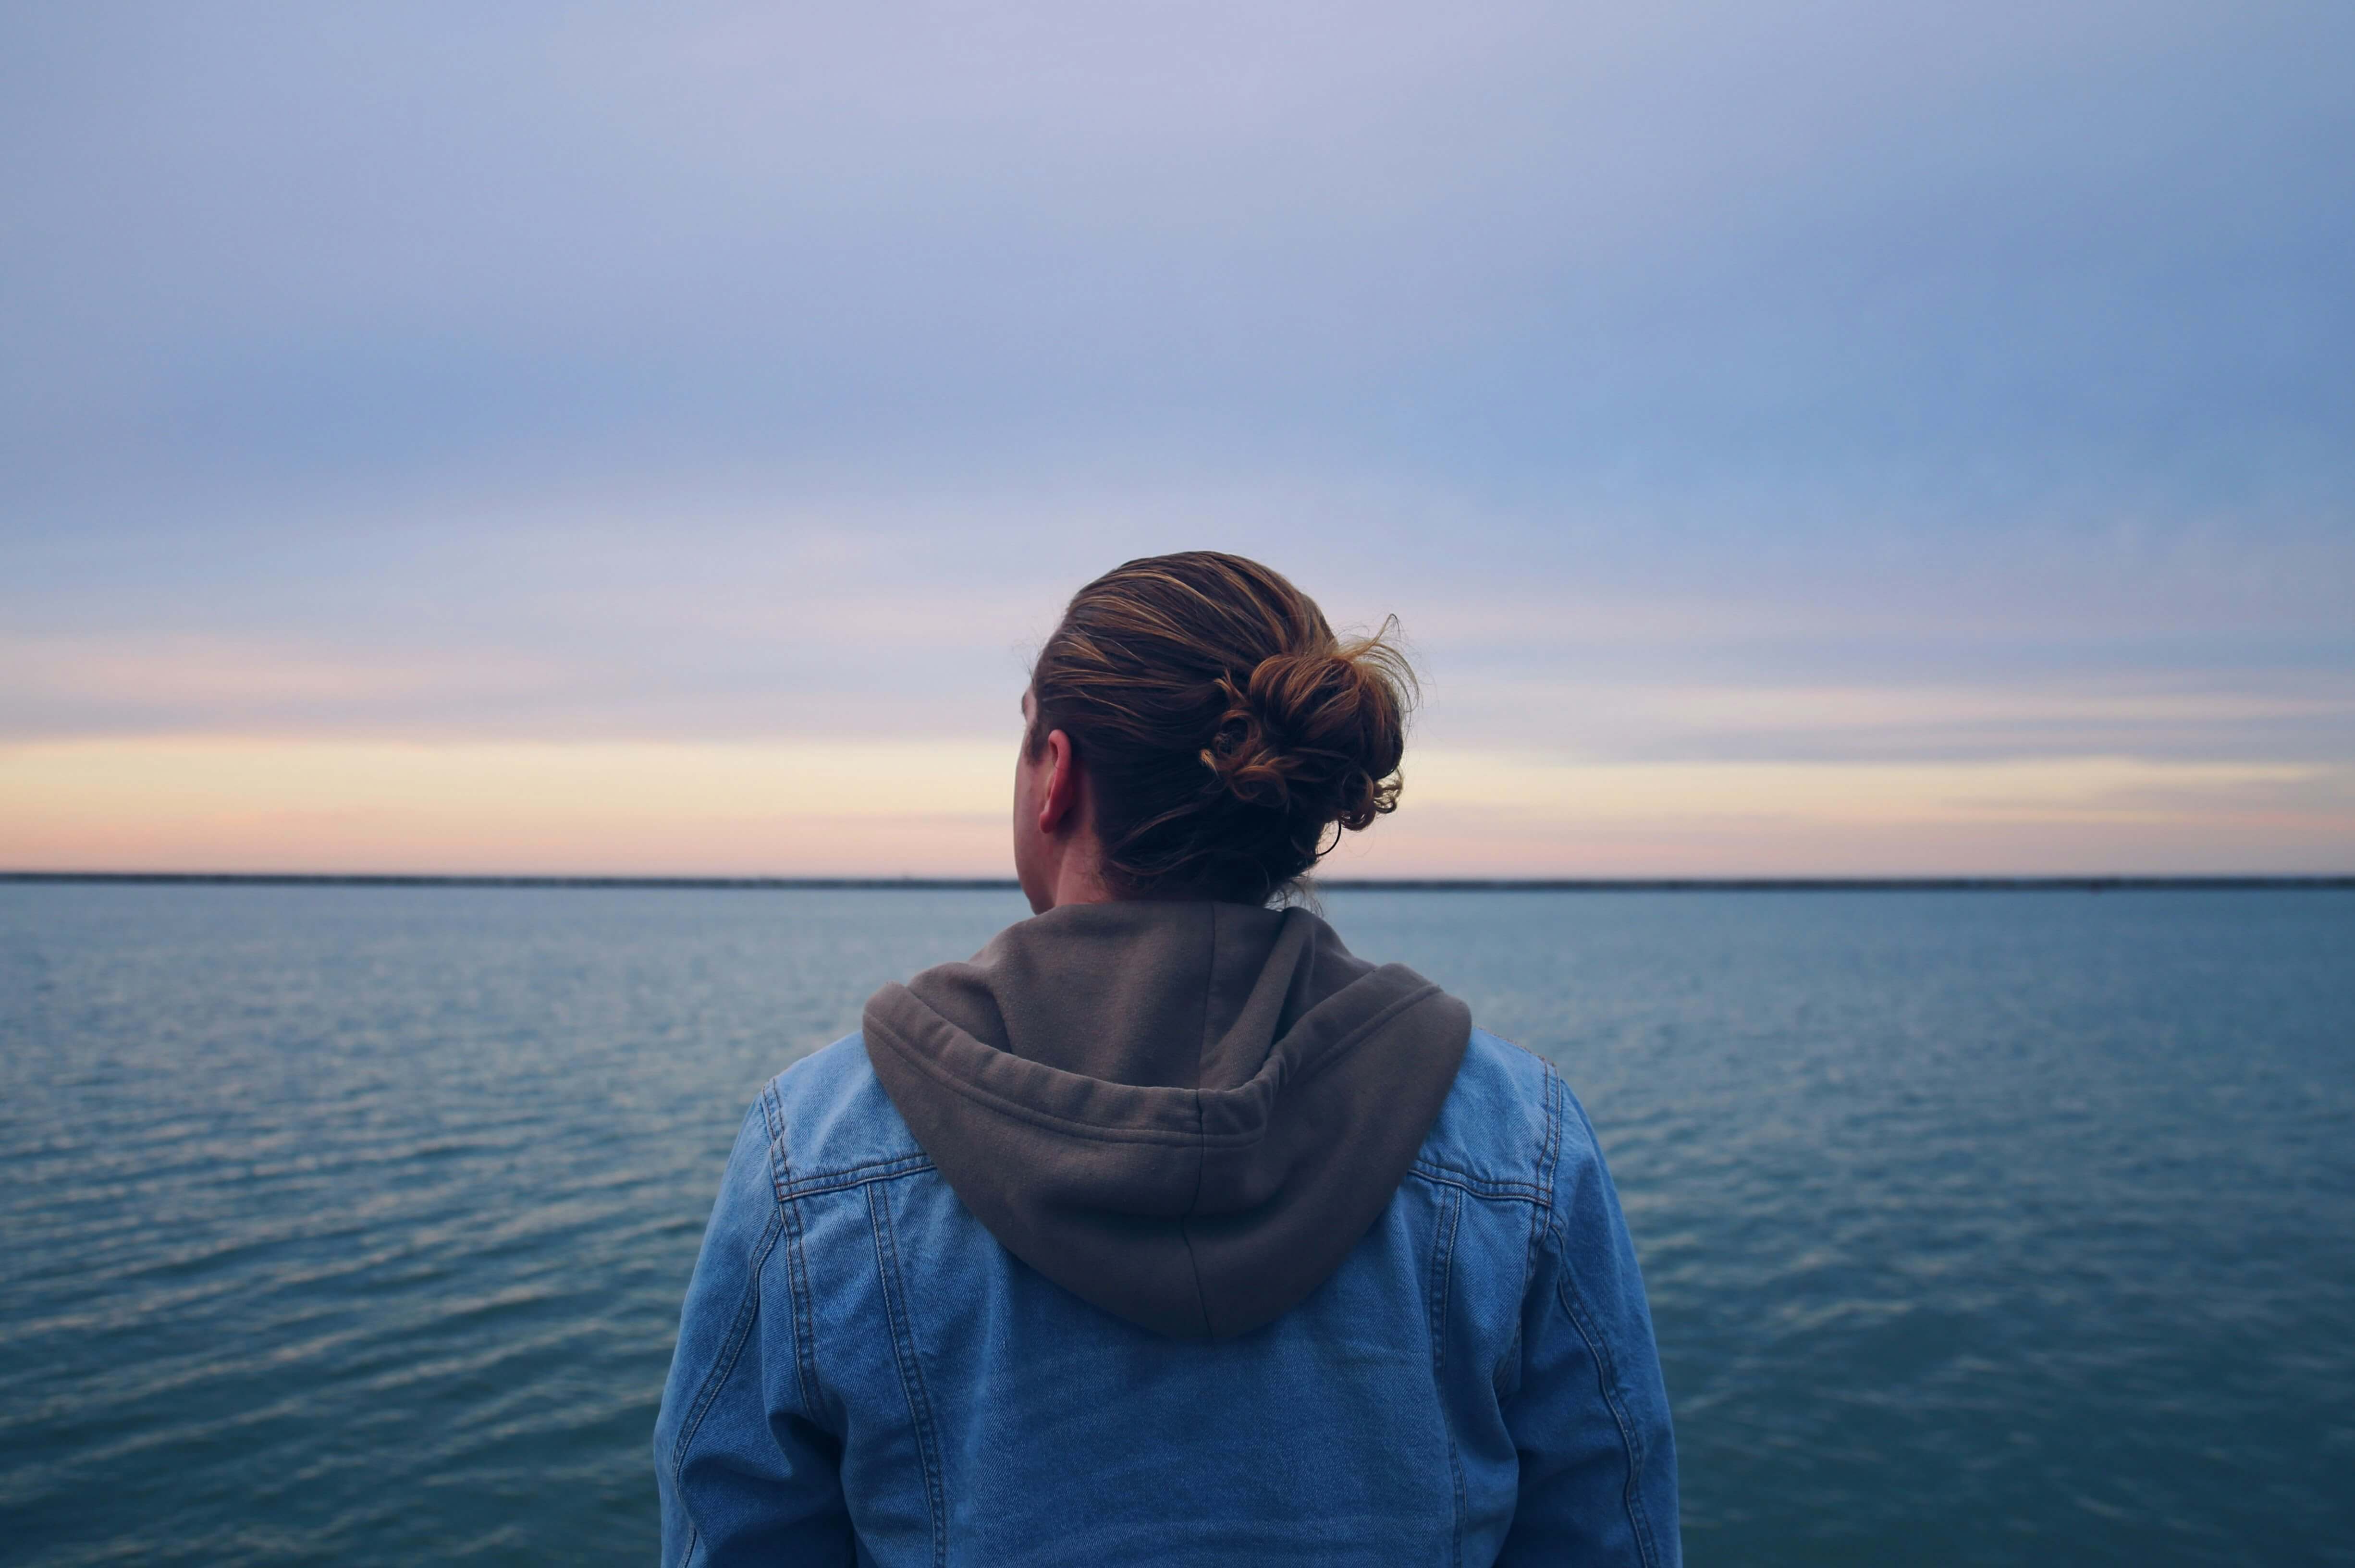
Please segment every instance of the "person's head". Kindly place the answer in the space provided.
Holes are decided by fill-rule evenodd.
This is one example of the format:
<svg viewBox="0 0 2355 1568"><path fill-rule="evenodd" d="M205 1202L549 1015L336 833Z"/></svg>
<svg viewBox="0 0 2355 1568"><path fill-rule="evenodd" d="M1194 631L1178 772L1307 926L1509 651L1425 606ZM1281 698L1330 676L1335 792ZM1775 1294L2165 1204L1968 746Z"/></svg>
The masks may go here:
<svg viewBox="0 0 2355 1568"><path fill-rule="evenodd" d="M1178 898L1261 903L1305 872L1348 830L1361 830L1397 805L1412 671L1388 635L1339 640L1313 602L1274 571L1231 554L1194 551L1128 561L1080 590L1038 656L1024 699L1025 733L1017 772L1014 828L1018 873L1035 911L1080 898Z"/></svg>

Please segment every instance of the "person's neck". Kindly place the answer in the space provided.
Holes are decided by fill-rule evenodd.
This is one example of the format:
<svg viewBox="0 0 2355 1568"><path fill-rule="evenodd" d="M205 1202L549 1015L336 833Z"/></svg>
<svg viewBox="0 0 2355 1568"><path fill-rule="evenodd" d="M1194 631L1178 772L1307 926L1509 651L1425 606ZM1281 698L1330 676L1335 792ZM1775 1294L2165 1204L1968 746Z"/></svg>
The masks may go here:
<svg viewBox="0 0 2355 1568"><path fill-rule="evenodd" d="M1058 866L1049 890L1050 897L1047 908L1116 901L1118 896L1111 888L1103 875L1100 858L1073 855L1065 858Z"/></svg>

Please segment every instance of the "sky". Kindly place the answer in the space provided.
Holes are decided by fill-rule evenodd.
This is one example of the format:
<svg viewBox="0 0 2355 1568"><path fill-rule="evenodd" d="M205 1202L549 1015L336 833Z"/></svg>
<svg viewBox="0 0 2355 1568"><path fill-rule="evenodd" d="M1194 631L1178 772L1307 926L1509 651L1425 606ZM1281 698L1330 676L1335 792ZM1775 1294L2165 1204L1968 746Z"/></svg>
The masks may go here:
<svg viewBox="0 0 2355 1568"><path fill-rule="evenodd" d="M1028 659L1077 586L1130 556L1212 547L1266 560L1350 626L1397 616L1424 677L1401 808L1327 861L1330 875L1736 876L2355 872L2355 7L2272 4L1030 5L729 5L28 6L0 17L0 869L782 875L1006 874L1010 768Z"/></svg>

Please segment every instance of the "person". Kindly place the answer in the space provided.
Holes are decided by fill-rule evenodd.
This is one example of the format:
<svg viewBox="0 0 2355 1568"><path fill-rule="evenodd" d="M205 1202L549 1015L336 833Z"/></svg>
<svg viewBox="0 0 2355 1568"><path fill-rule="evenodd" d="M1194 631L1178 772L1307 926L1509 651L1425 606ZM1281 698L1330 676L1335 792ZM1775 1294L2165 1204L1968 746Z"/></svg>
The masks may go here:
<svg viewBox="0 0 2355 1568"><path fill-rule="evenodd" d="M1289 892L1342 831L1362 829L1397 805L1411 674L1388 634L1345 642L1284 577L1234 555L1196 551L1128 562L1080 590L1034 664L1014 783L1014 860L1033 912L976 954L877 991L858 1032L794 1064L762 1091L736 1141L688 1290L655 1435L666 1563L715 1564L1678 1563L1680 1548L1671 1424L1637 1264L1590 1123L1549 1064L1472 1026L1466 1007L1405 966L1364 962Z"/></svg>

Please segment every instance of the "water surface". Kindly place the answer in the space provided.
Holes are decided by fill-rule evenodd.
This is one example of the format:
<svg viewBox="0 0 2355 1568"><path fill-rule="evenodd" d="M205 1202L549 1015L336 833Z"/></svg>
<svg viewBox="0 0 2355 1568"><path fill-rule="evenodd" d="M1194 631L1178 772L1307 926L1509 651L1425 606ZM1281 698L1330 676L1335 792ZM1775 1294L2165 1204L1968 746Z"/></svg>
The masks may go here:
<svg viewBox="0 0 2355 1568"><path fill-rule="evenodd" d="M1696 1563L2355 1562L2355 892L1333 894L1327 912L1361 954L1409 962L1469 999L1484 1024L1556 1061L1589 1106L1620 1183L1649 1283L1683 1452L1688 1553ZM650 1430L687 1271L741 1111L766 1075L850 1028L873 986L972 948L1023 910L1011 893L0 885L0 1551L21 1563L648 1562L655 1550Z"/></svg>

